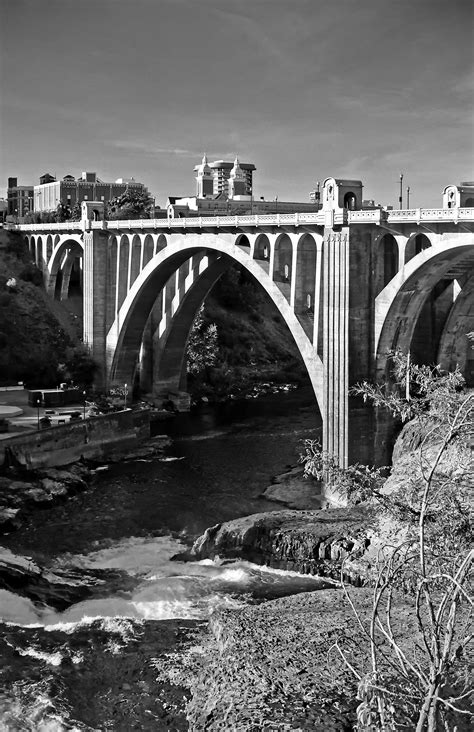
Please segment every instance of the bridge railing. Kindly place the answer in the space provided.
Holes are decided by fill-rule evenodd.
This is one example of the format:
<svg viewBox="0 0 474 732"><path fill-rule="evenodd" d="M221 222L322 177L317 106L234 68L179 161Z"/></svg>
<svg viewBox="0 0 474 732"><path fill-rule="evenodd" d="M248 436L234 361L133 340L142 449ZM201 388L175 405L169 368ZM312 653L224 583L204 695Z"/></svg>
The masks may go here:
<svg viewBox="0 0 474 732"><path fill-rule="evenodd" d="M83 226L81 221L66 221L68 222L56 223L21 224L10 224L4 227L12 230L31 231L53 231L76 230L82 230Z"/></svg>
<svg viewBox="0 0 474 732"><path fill-rule="evenodd" d="M81 221L68 221L61 223L27 224L8 224L5 228L27 232L83 230L86 226L95 229L122 230L138 229L165 230L215 228L244 228L250 226L276 226L287 225L292 226L309 225L324 226L326 221L327 210L311 213L276 213L265 215L221 216L205 216L169 219L147 219L100 221L85 222ZM385 221L392 224L412 222L430 221L434 223L450 221L474 221L474 208L428 209L385 210L379 209L347 211L334 211L334 224L344 224L346 216L348 224L373 223L382 225Z"/></svg>
<svg viewBox="0 0 474 732"><path fill-rule="evenodd" d="M375 210L370 210L348 211L348 218L349 224L353 222L356 223L380 223L383 211L380 209L373 209Z"/></svg>
<svg viewBox="0 0 474 732"><path fill-rule="evenodd" d="M418 208L419 209L401 210L391 210L387 212L387 221L391 223L416 222L424 221L437 222L442 222L451 221L455 222L459 220L470 220L474 221L474 208L466 208L438 209L430 208L426 209Z"/></svg>

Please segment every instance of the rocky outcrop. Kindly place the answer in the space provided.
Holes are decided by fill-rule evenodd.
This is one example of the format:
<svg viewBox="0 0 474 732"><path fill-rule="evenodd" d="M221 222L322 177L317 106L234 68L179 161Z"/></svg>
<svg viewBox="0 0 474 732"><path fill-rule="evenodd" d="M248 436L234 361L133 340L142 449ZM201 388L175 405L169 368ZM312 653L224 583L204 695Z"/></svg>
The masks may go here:
<svg viewBox="0 0 474 732"><path fill-rule="evenodd" d="M77 493L87 488L91 475L90 469L85 465L78 463L61 470L52 468L31 473L24 471L8 470L0 479L0 534L19 527L27 518L31 511L38 507L46 506L54 501Z"/></svg>
<svg viewBox="0 0 474 732"><path fill-rule="evenodd" d="M193 557L201 559L217 557L240 558L281 569L296 571L307 574L320 575L340 579L341 569L344 561L344 574L345 580L357 585L364 583L364 572L352 568L351 564L366 552L374 532L375 522L368 507L310 511L285 510L252 515L210 527L196 541L192 550Z"/></svg>

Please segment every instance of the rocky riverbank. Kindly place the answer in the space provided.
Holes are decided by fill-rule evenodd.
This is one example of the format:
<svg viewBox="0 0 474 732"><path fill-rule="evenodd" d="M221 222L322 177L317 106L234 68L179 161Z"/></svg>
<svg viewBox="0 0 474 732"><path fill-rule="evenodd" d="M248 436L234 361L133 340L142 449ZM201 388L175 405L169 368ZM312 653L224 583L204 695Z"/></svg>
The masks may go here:
<svg viewBox="0 0 474 732"><path fill-rule="evenodd" d="M338 647L342 649L347 660L359 673L370 668L370 647L342 590L335 589L300 594L237 610L217 612L211 616L208 633L200 644L179 659L171 657L159 668L158 681L167 681L189 687L192 695L187 707L188 728L195 731L222 732L229 730L319 730L329 732L352 730L361 701L358 697L358 680L343 659ZM398 598L392 627L404 647L416 636L416 619L413 611ZM367 588L351 589L351 597L355 607L362 617L369 616L372 603L372 591Z"/></svg>
<svg viewBox="0 0 474 732"><path fill-rule="evenodd" d="M79 462L60 468L50 468L32 471L16 466L4 466L0 474L0 535L16 529L26 521L33 511L46 508L56 501L63 500L87 489L91 483L96 470L105 468L107 466L91 461ZM124 454L114 454L107 459L110 463L133 459L162 456L170 441L166 436L157 436L149 440L143 445Z"/></svg>

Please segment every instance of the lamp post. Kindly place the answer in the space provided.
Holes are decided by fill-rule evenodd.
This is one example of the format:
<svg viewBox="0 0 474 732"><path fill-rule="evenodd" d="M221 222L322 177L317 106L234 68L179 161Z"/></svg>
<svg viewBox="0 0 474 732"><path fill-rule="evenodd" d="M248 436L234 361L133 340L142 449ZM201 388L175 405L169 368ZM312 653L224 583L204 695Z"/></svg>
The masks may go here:
<svg viewBox="0 0 474 732"><path fill-rule="evenodd" d="M127 396L128 392L127 387L127 383L125 383L124 386L124 409L127 409Z"/></svg>
<svg viewBox="0 0 474 732"><path fill-rule="evenodd" d="M87 419L86 418L86 391L83 391L83 420Z"/></svg>
<svg viewBox="0 0 474 732"><path fill-rule="evenodd" d="M41 400L37 399L36 403L37 409L37 430L41 429L40 428L40 424L39 411L41 403Z"/></svg>
<svg viewBox="0 0 474 732"><path fill-rule="evenodd" d="M406 192L407 196L407 209L409 209L410 205L410 186L407 186Z"/></svg>
<svg viewBox="0 0 474 732"><path fill-rule="evenodd" d="M400 211L402 208L402 196L403 178L403 173L400 173L400 186L399 201L399 205Z"/></svg>

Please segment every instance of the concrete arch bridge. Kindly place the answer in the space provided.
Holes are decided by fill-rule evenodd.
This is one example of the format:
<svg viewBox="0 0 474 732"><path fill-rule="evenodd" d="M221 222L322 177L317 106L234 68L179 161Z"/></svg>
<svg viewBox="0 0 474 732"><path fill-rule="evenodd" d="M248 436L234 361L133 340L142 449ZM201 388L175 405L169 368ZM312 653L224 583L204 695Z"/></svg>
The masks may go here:
<svg viewBox="0 0 474 732"><path fill-rule="evenodd" d="M355 460L369 462L384 460L390 436L376 413L369 413L366 432L360 426L360 406L349 394L350 386L364 379L382 379L388 372L387 350L397 348L410 353L416 362L439 363L447 369L459 364L469 384L474 386L474 355L465 334L474 329L474 208L413 209L407 210L361 209L361 181L342 181L332 178L324 182L322 210L307 213L122 221L100 221L100 203L87 202L80 222L15 226L26 239L32 257L43 270L46 286L52 297L67 299L73 285L82 288L84 338L100 367L98 386L107 387L140 379L142 387L160 397L186 389L185 346L196 312L215 282L233 262L246 269L265 290L289 328L308 372L323 422L323 447L344 466Z"/></svg>

